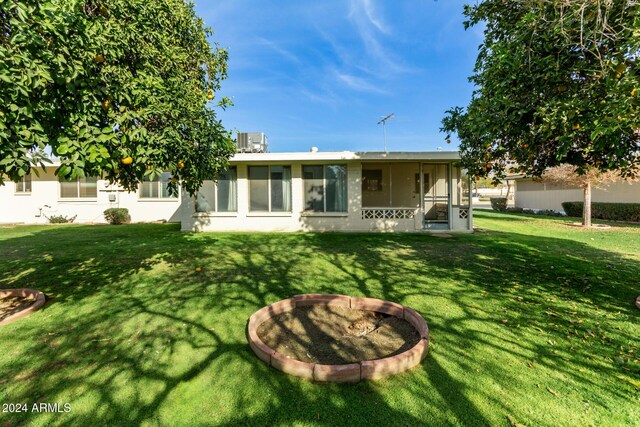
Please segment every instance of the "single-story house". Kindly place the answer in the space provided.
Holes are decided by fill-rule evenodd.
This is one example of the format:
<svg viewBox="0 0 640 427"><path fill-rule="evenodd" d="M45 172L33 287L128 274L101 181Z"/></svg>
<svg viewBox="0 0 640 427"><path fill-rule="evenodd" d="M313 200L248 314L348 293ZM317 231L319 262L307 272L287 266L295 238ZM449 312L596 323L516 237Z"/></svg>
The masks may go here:
<svg viewBox="0 0 640 427"><path fill-rule="evenodd" d="M181 222L183 231L401 231L405 232L428 231L472 231L472 210L469 198L469 177L456 165L459 158L459 152L320 152L314 150L304 153L238 153L230 159L231 168L216 182L205 182L196 198L182 194L183 205Z"/></svg>
<svg viewBox="0 0 640 427"><path fill-rule="evenodd" d="M515 206L519 208L538 210L551 210L563 213L562 202L583 201L583 189L576 187L547 183L520 176L511 178L515 181L514 200ZM640 203L640 182L631 183L621 180L602 188L592 188L592 202Z"/></svg>
<svg viewBox="0 0 640 427"><path fill-rule="evenodd" d="M472 232L472 210L469 198L469 177L457 165L459 152L311 152L303 153L238 153L230 159L230 168L215 182L207 180L195 198L183 191L176 197L170 196L166 188L171 176L167 173L153 181L143 182L137 192L129 192L100 178L83 178L68 182L55 177L56 164L26 177L19 183L7 182L0 189L0 223L47 223L47 217L57 216L76 217L76 223L104 223L103 210L113 207L128 208L133 222L164 220L181 223L182 231L435 231Z"/></svg>
<svg viewBox="0 0 640 427"><path fill-rule="evenodd" d="M59 165L54 163L45 169L37 168L39 175L32 172L17 183L6 181L0 188L0 223L48 223L48 217L59 216L72 217L76 216L75 223L105 223L104 210L114 207L127 208L134 222L167 221L180 222L180 197L171 197L167 191L167 184L170 177L167 173L158 179L141 183L138 192L128 192L116 185L110 185L108 181L98 178L82 178L71 181L62 181L53 173Z"/></svg>

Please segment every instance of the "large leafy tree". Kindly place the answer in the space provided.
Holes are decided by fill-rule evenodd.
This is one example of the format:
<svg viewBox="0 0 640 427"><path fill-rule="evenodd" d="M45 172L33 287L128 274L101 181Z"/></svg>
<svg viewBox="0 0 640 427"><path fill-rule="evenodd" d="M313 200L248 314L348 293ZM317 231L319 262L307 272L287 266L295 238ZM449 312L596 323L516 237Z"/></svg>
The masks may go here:
<svg viewBox="0 0 640 427"><path fill-rule="evenodd" d="M466 27L485 24L484 35L471 81L476 86L472 99L466 108L457 107L448 111L441 130L458 135L463 163L473 175L503 177L513 168L528 175L541 176L547 168L565 164L575 167L578 174L616 170L624 177L637 176L640 157L640 88L638 62L640 50L640 8L637 1L625 0L485 0L465 7Z"/></svg>
<svg viewBox="0 0 640 427"><path fill-rule="evenodd" d="M47 146L62 162L56 172L60 177L103 176L133 191L141 180L168 170L175 176L170 185L173 192L180 184L193 195L205 179L213 179L225 166L235 148L229 134L223 127L212 108L212 100L226 74L227 55L225 51L209 44L207 38L212 32L194 12L192 3L178 0L0 0L0 184L8 179L16 181L29 172L34 163L40 163L42 157L36 154ZM223 108L230 104L226 98L216 104Z"/></svg>
<svg viewBox="0 0 640 427"><path fill-rule="evenodd" d="M592 226L591 199L591 194L592 188L602 188L620 179L618 171L611 171L601 172L593 168L580 174L576 173L575 167L568 165L562 165L546 170L542 177L542 181L557 185L565 185L573 187L580 187L583 191L583 209L582 222L583 226L588 227Z"/></svg>

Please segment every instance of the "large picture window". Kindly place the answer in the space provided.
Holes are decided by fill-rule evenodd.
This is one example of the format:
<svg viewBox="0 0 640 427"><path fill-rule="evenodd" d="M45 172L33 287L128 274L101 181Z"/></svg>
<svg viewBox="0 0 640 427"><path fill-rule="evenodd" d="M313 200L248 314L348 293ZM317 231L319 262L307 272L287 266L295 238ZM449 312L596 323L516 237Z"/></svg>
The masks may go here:
<svg viewBox="0 0 640 427"><path fill-rule="evenodd" d="M304 193L305 211L320 212L347 212L347 170L346 165L308 165L310 166L303 166Z"/></svg>
<svg viewBox="0 0 640 427"><path fill-rule="evenodd" d="M249 166L249 211L280 212L291 212L291 166Z"/></svg>
<svg viewBox="0 0 640 427"><path fill-rule="evenodd" d="M140 186L140 198L152 199L177 198L177 195L170 195L168 188L168 185L172 176L170 172L164 172L159 176L155 176L153 180L146 177Z"/></svg>
<svg viewBox="0 0 640 427"><path fill-rule="evenodd" d="M79 178L72 180L68 180L60 179L60 198L97 198L97 177L85 177L83 178Z"/></svg>
<svg viewBox="0 0 640 427"><path fill-rule="evenodd" d="M31 193L32 182L30 173L28 174L19 179L21 180L14 185L16 185L15 190L16 193Z"/></svg>
<svg viewBox="0 0 640 427"><path fill-rule="evenodd" d="M197 212L237 212L237 170L235 166L223 172L218 175L217 183L210 181L205 181L198 192L196 207Z"/></svg>

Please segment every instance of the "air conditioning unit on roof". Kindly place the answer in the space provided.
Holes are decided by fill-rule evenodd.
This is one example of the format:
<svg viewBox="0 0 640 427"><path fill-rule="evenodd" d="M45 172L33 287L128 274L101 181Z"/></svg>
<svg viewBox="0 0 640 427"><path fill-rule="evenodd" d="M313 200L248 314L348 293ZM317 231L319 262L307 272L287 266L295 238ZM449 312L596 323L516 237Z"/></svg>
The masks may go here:
<svg viewBox="0 0 640 427"><path fill-rule="evenodd" d="M241 153L266 153L268 148L268 139L263 132L237 132L237 151Z"/></svg>

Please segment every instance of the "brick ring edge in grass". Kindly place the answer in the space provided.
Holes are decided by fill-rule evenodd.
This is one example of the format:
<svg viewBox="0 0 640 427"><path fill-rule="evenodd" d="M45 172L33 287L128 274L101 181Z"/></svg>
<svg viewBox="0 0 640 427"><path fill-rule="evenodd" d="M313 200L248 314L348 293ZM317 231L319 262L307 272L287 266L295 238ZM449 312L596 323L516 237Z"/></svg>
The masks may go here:
<svg viewBox="0 0 640 427"><path fill-rule="evenodd" d="M46 302L45 294L40 291L27 288L19 288L17 289L0 289L0 299L13 296L28 299L33 299L33 303L24 309L5 318L0 321L0 327L19 319L27 316L41 308Z"/></svg>
<svg viewBox="0 0 640 427"><path fill-rule="evenodd" d="M419 313L412 309L392 302L371 298L360 298L334 294L304 294L276 302L257 311L249 319L247 329L247 337L250 347L257 357L274 368L291 375L319 382L356 382L361 380L378 379L390 376L407 370L419 365L426 355L429 347L429 330L426 321ZM396 355L374 360L365 360L355 363L336 365L309 363L289 358L277 352L262 341L257 332L259 326L268 319L292 310L297 307L309 306L310 305L335 305L352 309L378 312L405 320L415 328L420 337L418 343L408 350Z"/></svg>

